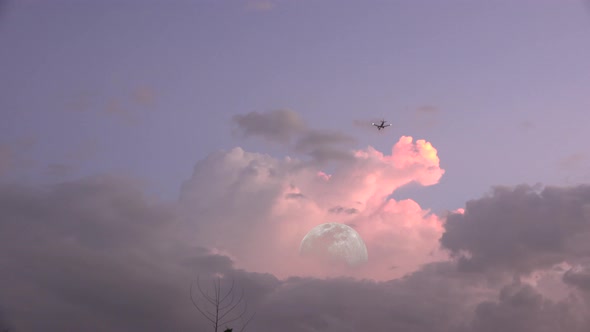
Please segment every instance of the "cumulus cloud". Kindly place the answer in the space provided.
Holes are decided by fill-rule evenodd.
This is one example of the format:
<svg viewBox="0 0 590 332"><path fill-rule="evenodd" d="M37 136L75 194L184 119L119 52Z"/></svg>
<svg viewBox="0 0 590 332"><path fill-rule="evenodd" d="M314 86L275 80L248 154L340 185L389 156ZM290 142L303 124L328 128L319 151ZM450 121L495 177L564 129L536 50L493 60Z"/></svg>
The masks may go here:
<svg viewBox="0 0 590 332"><path fill-rule="evenodd" d="M588 311L582 304L575 300L555 302L545 298L531 286L517 282L504 287L500 290L497 301L485 301L476 306L474 319L471 325L471 330L481 332L504 331L559 331L578 332L586 331L590 325L587 316Z"/></svg>
<svg viewBox="0 0 590 332"><path fill-rule="evenodd" d="M348 310L302 317L300 312L319 296L321 288L328 295L348 290L350 300L364 293L364 299L349 302L352 310L361 312L368 303L378 308L371 298L389 287L387 283L369 283L370 289L352 280L321 281L310 278L292 278L282 282L272 275L238 270L233 260L221 250L206 249L177 235L186 230L178 219L178 211L175 206L152 200L143 194L138 184L126 179L106 176L64 183L48 188L1 185L0 190L0 247L3 253L0 262L3 268L0 274L5 285L0 292L0 299L11 324L22 330L58 331L63 330L157 331L165 330L186 331L206 326L191 306L188 297L188 284L197 273L206 278L219 274L235 279L247 292L249 303L261 313L252 326L261 331L270 331L275 328L274 322L281 317L275 311L290 312L283 324L290 319L298 320L301 325L328 324L328 330L335 328L332 324L349 324ZM382 307L380 317L386 317L387 313L398 309ZM296 299L304 288L312 297ZM374 321L375 327L384 322ZM393 294L383 300L397 297ZM404 306L398 302L399 311Z"/></svg>
<svg viewBox="0 0 590 332"><path fill-rule="evenodd" d="M473 270L500 269L527 274L537 269L547 268L564 261L574 262L590 257L590 191L590 186L586 185L565 188L557 187L547 187L541 190L527 185L522 185L514 188L496 187L487 197L467 202L464 214L454 214L448 217L444 234L441 239L441 244L460 259L464 268Z"/></svg>
<svg viewBox="0 0 590 332"><path fill-rule="evenodd" d="M0 257L2 287L0 293L0 301L11 324L19 331L99 330L124 331L159 328L167 330L183 310L177 297L182 295L168 275L166 262L158 261L158 248L171 241L165 234L172 220L173 212L162 204L149 201L135 184L127 180L108 177L98 177L77 182L61 184L48 189L4 185L0 187L0 248L3 253Z"/></svg>
<svg viewBox="0 0 590 332"><path fill-rule="evenodd" d="M193 308L189 295L189 285L198 274L207 286L218 276L226 286L234 279L240 289L244 289L250 310L258 312L248 328L254 331L354 331L392 330L414 332L557 331L580 332L590 330L590 297L588 277L589 245L590 187L497 187L487 196L469 202L445 216L438 216L411 200L389 200L392 192L412 182L423 186L436 185L444 173L435 147L431 143L403 136L385 154L372 147L350 150L351 159L334 165L330 170L294 157L279 158L238 148L213 153L196 164L192 176L182 184L179 202L163 202L146 195L140 183L120 176L96 176L44 187L0 184L0 312L6 324L18 331L191 331L208 329L207 321ZM300 259L299 244L309 229L328 221L351 225L367 245L369 263L355 269L333 268ZM341 140L310 135L311 129L304 127L288 138L295 144L306 137L310 146L347 144ZM253 130L267 138L276 135L261 129Z"/></svg>
<svg viewBox="0 0 590 332"><path fill-rule="evenodd" d="M563 281L568 284L572 285L581 289L585 291L590 291L590 268L583 266L579 265L574 267L573 267L563 274Z"/></svg>
<svg viewBox="0 0 590 332"><path fill-rule="evenodd" d="M390 155L385 155L371 147L353 152L352 162L341 163L328 175L321 169L309 166L301 167L302 160L290 158L280 160L264 154L247 152L239 148L213 154L196 165L192 177L184 183L180 199L187 225L194 229L196 241L224 250L235 256L239 266L249 270L272 273L281 277L293 275L309 275L320 276L339 274L343 271L325 271L320 268L306 266L299 260L298 249L300 242L308 231L319 224L330 222L353 224L367 245L371 259L365 270L348 271L352 274L375 278L387 278L414 270L423 263L440 259L445 256L438 252L438 239L443 232L442 221L411 200L397 201L386 198L398 188L413 181L426 186L436 184L444 172L440 167L436 150L430 143L420 140L414 142L411 137L402 137L394 146ZM401 267L393 271L387 268L394 264ZM283 264L286 258L291 264Z"/></svg>
<svg viewBox="0 0 590 332"><path fill-rule="evenodd" d="M532 329L536 331L588 331L587 304L583 298L570 297L560 301L548 301L531 286L511 282L509 278L489 272L483 273L465 272L450 261L426 264L401 278L379 281L370 279L301 277L278 278L273 274L240 269L240 253L205 246L199 235L205 228L192 229L181 217L186 210L149 198L138 183L124 178L101 176L45 187L0 185L0 281L0 304L6 323L17 331L163 331L194 331L208 328L207 323L192 306L188 294L190 282L199 274L206 285L216 276L222 276L222 285L229 285L232 279L244 290L250 309L258 312L249 327L252 331L269 332L280 326L282 331L357 331L387 329L399 331L470 332ZM265 203L264 193L273 193L272 186L263 186L264 174L259 167L255 178L253 170L234 169L220 162L225 160L244 165L288 165L289 161L237 150L228 153L217 153L199 165L204 171L209 165L222 174L251 174L241 185L231 181L220 183L238 194L228 197L223 190L216 191L207 203L183 197L196 205L215 203L216 197L230 198L233 205L250 196L260 196ZM282 203L266 208L261 204L258 211L238 220L255 228L265 215L282 217L277 212L288 212L301 222L309 212L306 199L296 199L286 203L279 194L270 201ZM381 233L388 234L386 212L401 211L411 214L412 210L398 202L384 204ZM205 213L194 216L202 223L216 212L229 216L233 210L214 204ZM238 241L245 234L222 234L226 242ZM338 177L334 172L331 177L318 177L326 184ZM187 184L185 194L197 194L197 189ZM331 204L314 203L315 208L328 210ZM277 224L289 223L289 219L271 218ZM297 186L286 185L284 191L296 192ZM404 233L412 224L411 220L401 228ZM261 185L263 190L253 191L253 184ZM266 261L271 255L261 255L257 259ZM204 186L202 194L216 187ZM239 205L236 214L247 211ZM285 170L277 167L275 177ZM287 257L282 264L292 263ZM288 205L293 201L304 205ZM257 200L243 202L244 206ZM407 201L414 209L417 205Z"/></svg>

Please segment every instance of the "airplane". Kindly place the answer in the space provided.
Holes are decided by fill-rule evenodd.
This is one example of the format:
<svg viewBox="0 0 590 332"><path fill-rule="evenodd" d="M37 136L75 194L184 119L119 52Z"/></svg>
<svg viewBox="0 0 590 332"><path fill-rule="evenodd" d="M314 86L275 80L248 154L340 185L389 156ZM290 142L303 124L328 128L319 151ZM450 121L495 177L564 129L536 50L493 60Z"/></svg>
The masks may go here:
<svg viewBox="0 0 590 332"><path fill-rule="evenodd" d="M391 124L386 124L388 125L384 124L387 122L385 120L381 120L381 121L380 125L379 123L372 123L372 125L377 127L378 130L381 130L387 127L393 125Z"/></svg>

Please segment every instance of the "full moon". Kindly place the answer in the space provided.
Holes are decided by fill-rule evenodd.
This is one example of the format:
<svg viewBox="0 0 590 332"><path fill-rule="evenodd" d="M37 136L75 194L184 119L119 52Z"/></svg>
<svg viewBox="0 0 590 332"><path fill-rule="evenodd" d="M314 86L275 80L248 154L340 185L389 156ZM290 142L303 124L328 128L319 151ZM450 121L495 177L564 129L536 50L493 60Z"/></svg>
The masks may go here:
<svg viewBox="0 0 590 332"><path fill-rule="evenodd" d="M338 223L324 223L313 228L309 232L302 240L299 251L301 256L318 258L326 260L328 262L346 262L349 266L354 267L367 263L368 257L367 249L364 242L358 233L352 228L346 225Z"/></svg>

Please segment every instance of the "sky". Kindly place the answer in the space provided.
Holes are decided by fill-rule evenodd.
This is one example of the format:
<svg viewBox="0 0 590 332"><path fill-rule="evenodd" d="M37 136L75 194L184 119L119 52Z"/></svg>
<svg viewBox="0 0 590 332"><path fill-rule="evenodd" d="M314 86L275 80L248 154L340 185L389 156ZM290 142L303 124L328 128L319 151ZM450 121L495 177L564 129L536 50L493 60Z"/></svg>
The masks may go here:
<svg viewBox="0 0 590 332"><path fill-rule="evenodd" d="M590 2L581 0L489 1L274 1L0 0L0 77L0 124L0 325L19 331L191 331L211 328L190 301L189 286L198 274L208 287L217 276L227 288L232 279L245 292L249 311L257 313L244 331L351 331L376 330L470 332L502 331L589 331L590 325L590 153L584 143L589 141L590 105ZM367 247L368 262L354 268L305 259L298 252L300 242L313 227L328 222L344 223L356 231ZM386 119L392 126L378 132L370 122Z"/></svg>

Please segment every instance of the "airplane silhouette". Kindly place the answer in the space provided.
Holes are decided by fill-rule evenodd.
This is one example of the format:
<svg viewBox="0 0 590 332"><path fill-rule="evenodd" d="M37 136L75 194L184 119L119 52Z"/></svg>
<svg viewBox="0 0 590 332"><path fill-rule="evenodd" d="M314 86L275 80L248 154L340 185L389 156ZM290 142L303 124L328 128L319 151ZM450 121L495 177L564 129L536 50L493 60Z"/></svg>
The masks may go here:
<svg viewBox="0 0 590 332"><path fill-rule="evenodd" d="M377 127L378 130L381 130L387 127L393 125L391 124L386 124L388 125L384 124L387 122L384 120L382 120L380 124L378 123L372 123L372 125Z"/></svg>

